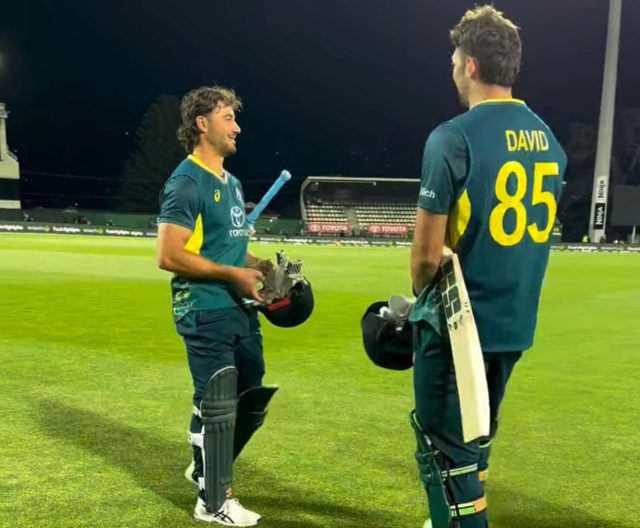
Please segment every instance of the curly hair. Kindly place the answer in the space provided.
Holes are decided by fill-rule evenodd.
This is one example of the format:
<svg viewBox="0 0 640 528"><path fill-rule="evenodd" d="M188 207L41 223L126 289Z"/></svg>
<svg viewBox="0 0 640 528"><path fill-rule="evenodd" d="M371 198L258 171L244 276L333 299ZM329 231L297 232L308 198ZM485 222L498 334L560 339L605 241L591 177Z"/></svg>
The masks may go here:
<svg viewBox="0 0 640 528"><path fill-rule="evenodd" d="M231 106L235 112L242 109L242 101L235 93L233 89L217 86L205 87L207 86L192 90L183 97L181 104L181 109L182 123L177 132L178 138L180 142L188 153L192 153L198 143L201 132L197 125L196 120L197 116L206 116L219 107L224 107Z"/></svg>
<svg viewBox="0 0 640 528"><path fill-rule="evenodd" d="M477 60L479 67L479 76L482 83L511 87L515 82L520 69L522 48L518 27L492 6L485 5L468 10L457 24L450 32L450 36L453 46L460 49L464 54Z"/></svg>

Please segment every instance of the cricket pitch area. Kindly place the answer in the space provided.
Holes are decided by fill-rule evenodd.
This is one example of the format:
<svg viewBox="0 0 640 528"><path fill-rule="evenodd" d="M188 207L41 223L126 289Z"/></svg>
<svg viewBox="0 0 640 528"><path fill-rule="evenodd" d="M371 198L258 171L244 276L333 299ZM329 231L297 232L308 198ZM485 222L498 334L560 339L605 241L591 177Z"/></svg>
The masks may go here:
<svg viewBox="0 0 640 528"><path fill-rule="evenodd" d="M183 348L171 322L169 276L155 266L155 240L4 234L0 236L0 401L3 405L0 426L0 527L191 527L196 490L182 477L192 451L185 438L191 411L191 384ZM409 291L409 249L285 246L289 258L302 258L317 300L313 317L300 328L279 329L262 320L267 371L265 382L281 385L264 424L235 466L235 493L245 506L262 514L264 528L419 528L426 515L426 502L414 459L414 437L407 417L412 407L412 373L384 371L370 364L361 346L359 319L370 302ZM516 367L503 404L499 434L494 446L487 491L492 528L632 528L640 525L635 501L638 493L640 378L640 255L559 253L552 254L543 292L536 343ZM261 257L273 257L282 246L255 244L250 249Z"/></svg>

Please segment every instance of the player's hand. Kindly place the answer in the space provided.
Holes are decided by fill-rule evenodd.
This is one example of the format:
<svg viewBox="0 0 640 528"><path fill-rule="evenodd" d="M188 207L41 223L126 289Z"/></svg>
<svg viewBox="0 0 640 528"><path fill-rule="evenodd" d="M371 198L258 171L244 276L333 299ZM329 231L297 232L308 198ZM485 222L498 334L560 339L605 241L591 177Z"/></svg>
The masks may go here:
<svg viewBox="0 0 640 528"><path fill-rule="evenodd" d="M245 296L262 303L262 298L258 292L259 284L264 280L264 276L262 272L258 270L249 268L234 268L232 275L232 282L241 292Z"/></svg>
<svg viewBox="0 0 640 528"><path fill-rule="evenodd" d="M453 252L452 249L447 246L445 246L443 247L442 256L444 258L448 258L453 256Z"/></svg>
<svg viewBox="0 0 640 528"><path fill-rule="evenodd" d="M275 267L274 263L269 259L258 259L256 258L248 267L252 269L260 271L266 277Z"/></svg>
<svg viewBox="0 0 640 528"><path fill-rule="evenodd" d="M269 259L261 259L254 268L261 272L265 276L267 276L270 272L274 270L275 266L273 262Z"/></svg>

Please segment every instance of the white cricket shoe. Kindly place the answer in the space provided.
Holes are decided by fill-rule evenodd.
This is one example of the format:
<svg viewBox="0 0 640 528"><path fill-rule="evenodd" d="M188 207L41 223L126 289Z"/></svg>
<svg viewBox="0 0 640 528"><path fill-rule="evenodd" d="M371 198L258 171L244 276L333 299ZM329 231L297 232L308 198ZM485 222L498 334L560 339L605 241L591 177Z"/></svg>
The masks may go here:
<svg viewBox="0 0 640 528"><path fill-rule="evenodd" d="M422 528L432 528L432 524L431 519L427 519L423 525Z"/></svg>
<svg viewBox="0 0 640 528"><path fill-rule="evenodd" d="M260 515L245 508L241 505L237 499L227 499L219 510L214 513L207 511L204 501L200 498L198 498L194 513L194 518L198 521L226 526L239 527L248 527L257 526L261 519Z"/></svg>

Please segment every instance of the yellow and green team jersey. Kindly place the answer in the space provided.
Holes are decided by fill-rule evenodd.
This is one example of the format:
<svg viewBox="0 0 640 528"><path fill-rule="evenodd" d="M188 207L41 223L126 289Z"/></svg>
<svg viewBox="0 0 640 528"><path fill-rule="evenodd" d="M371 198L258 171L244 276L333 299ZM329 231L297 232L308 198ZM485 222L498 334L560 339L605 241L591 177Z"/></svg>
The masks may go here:
<svg viewBox="0 0 640 528"><path fill-rule="evenodd" d="M526 350L533 344L541 286L549 258L550 242L566 167L566 155L548 126L521 100L507 99L484 102L435 129L426 142L423 160L419 206L429 212L448 215L448 240L459 256L483 350L489 352Z"/></svg>
<svg viewBox="0 0 640 528"><path fill-rule="evenodd" d="M243 193L240 181L227 171L222 176L214 174L195 157L190 156L181 162L166 182L160 194L160 213L157 222L180 225L192 231L192 235L185 246L187 250L220 264L238 267L245 267L249 235L246 223ZM194 310L226 308L236 306L241 303L239 293L230 283L212 279L204 280L192 279L174 274L171 281L174 320L178 320L188 312Z"/></svg>

